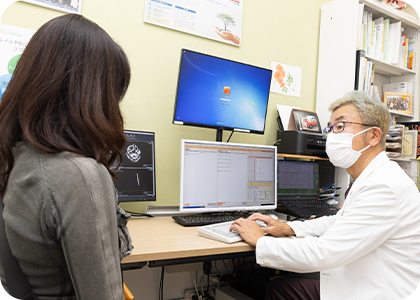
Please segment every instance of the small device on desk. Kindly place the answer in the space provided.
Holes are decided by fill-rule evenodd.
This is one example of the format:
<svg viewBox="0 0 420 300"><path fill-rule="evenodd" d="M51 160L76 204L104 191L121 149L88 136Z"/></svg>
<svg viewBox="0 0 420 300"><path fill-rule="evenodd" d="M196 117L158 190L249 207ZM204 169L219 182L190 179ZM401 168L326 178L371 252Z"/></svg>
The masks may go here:
<svg viewBox="0 0 420 300"><path fill-rule="evenodd" d="M274 144L278 147L278 153L294 154L301 155L307 155L323 157L328 157L325 151L326 147L326 138L321 134L309 133L300 131L292 130L280 131L280 129L277 133L277 140L279 141Z"/></svg>
<svg viewBox="0 0 420 300"><path fill-rule="evenodd" d="M268 145L258 145L186 140L182 140L181 147L180 206L180 212L185 215L187 213L197 215L189 218L194 220L194 226L227 221L249 216L251 212L260 211L271 211L277 208L277 154L276 147ZM173 219L182 225L189 226L189 221L181 215L174 215ZM200 224L195 221L202 218L207 220ZM234 217L230 219L221 218L229 215Z"/></svg>
<svg viewBox="0 0 420 300"><path fill-rule="evenodd" d="M278 188L277 192L278 198L278 206L277 211L289 214L296 217L308 219L314 216L317 217L327 215L332 215L337 213L338 209L322 200L318 200L319 194L319 165L315 162L291 161L286 161L278 160Z"/></svg>

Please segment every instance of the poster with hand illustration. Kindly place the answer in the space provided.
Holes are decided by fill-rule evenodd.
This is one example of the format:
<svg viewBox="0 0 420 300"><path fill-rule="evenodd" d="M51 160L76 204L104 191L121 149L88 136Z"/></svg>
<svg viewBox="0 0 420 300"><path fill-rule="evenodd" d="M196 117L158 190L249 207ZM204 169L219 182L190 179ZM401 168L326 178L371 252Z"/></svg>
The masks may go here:
<svg viewBox="0 0 420 300"><path fill-rule="evenodd" d="M21 0L21 1L44 7L69 13L74 13L81 14L81 12L82 0Z"/></svg>
<svg viewBox="0 0 420 300"><path fill-rule="evenodd" d="M274 61L271 61L272 76L271 87L271 92L293 96L300 97L301 91L301 82L302 70L301 68L288 65Z"/></svg>
<svg viewBox="0 0 420 300"><path fill-rule="evenodd" d="M5 92L14 72L16 66L22 54L24 49L28 43L30 39L35 32L35 30L21 28L9 25L4 24L0 24L0 93L0 100Z"/></svg>
<svg viewBox="0 0 420 300"><path fill-rule="evenodd" d="M163 1L159 0L145 0L144 22L188 33L222 42L236 46L241 46L241 41L242 18L243 8L243 0L167 0Z"/></svg>

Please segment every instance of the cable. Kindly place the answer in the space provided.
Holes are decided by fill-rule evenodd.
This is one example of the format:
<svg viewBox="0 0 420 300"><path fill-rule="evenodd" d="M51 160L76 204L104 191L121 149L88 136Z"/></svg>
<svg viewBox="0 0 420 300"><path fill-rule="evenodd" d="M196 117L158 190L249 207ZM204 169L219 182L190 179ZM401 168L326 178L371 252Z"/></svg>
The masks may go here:
<svg viewBox="0 0 420 300"><path fill-rule="evenodd" d="M159 300L163 300L163 290L164 274L164 266L162 266L161 271L160 285L159 292Z"/></svg>
<svg viewBox="0 0 420 300"><path fill-rule="evenodd" d="M210 261L203 263L203 271L206 276L207 274L207 290L206 294L209 295L210 280L209 282L209 280L212 267L212 262Z"/></svg>
<svg viewBox="0 0 420 300"><path fill-rule="evenodd" d="M198 271L192 271L192 279L196 293L197 296L199 300L202 300L202 297L198 291L197 284L197 279ZM195 272L195 277L194 275Z"/></svg>
<svg viewBox="0 0 420 300"><path fill-rule="evenodd" d="M234 132L233 129L227 141L227 143L228 143L230 139Z"/></svg>

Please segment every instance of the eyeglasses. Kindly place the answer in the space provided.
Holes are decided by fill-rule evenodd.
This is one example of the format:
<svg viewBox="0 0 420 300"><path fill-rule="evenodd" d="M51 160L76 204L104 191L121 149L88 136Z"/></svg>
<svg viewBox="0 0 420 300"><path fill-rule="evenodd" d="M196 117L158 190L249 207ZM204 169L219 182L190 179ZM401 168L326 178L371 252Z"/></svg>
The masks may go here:
<svg viewBox="0 0 420 300"><path fill-rule="evenodd" d="M355 122L340 121L329 127L324 128L323 132L326 133L331 133L331 132L335 133L339 133L345 130L345 124L357 124L365 126L376 126L374 125L366 124Z"/></svg>

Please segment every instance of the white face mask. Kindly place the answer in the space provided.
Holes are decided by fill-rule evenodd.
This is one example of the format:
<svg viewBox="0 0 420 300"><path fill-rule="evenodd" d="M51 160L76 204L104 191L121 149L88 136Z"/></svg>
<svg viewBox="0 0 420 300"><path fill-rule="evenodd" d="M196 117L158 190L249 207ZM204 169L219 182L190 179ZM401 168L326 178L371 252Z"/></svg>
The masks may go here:
<svg viewBox="0 0 420 300"><path fill-rule="evenodd" d="M329 158L333 165L337 167L341 167L346 169L352 166L358 159L363 151L364 151L370 147L370 145L359 151L353 150L352 145L353 136L354 137L373 128L373 126L360 132L356 134L348 133L332 133L328 134L326 144L326 151Z"/></svg>

